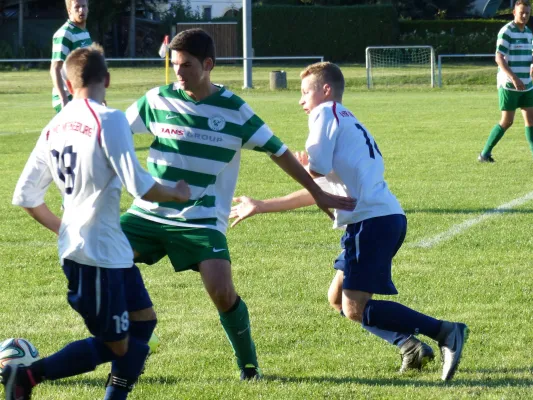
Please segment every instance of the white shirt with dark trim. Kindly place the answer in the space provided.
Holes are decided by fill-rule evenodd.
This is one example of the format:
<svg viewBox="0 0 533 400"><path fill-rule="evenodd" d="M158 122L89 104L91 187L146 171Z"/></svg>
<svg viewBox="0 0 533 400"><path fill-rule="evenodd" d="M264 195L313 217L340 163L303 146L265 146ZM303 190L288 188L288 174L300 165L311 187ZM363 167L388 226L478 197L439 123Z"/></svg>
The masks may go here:
<svg viewBox="0 0 533 400"><path fill-rule="evenodd" d="M356 208L352 211L344 211L336 210L334 227L339 228L348 224L356 223L371 218L395 214L404 214L399 202L389 189L384 179L384 163L380 151L373 138L363 124L347 109L342 104L334 102L325 102L316 107L309 115L309 134L306 144L306 149L309 156L309 166L311 170L325 176L327 191L337 195L354 197L357 201Z"/></svg>
<svg viewBox="0 0 533 400"><path fill-rule="evenodd" d="M130 268L133 263L133 251L120 226L120 200L122 185L136 198L144 195L155 183L152 177L142 168L135 155L133 141L128 122L123 112L105 107L91 100L80 99L70 102L60 113L56 115L42 132L17 184L13 198L14 205L32 208L43 204L45 194L52 181L56 183L63 197L64 210L58 240L60 261L67 259L86 265L108 268Z"/></svg>

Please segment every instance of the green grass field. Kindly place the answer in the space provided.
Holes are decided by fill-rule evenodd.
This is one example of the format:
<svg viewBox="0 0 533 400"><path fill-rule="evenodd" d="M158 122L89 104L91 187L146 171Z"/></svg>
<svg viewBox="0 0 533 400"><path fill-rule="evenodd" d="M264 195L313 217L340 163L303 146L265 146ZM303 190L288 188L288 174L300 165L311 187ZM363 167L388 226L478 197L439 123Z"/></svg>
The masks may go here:
<svg viewBox="0 0 533 400"><path fill-rule="evenodd" d="M157 333L161 341L160 350L150 358L146 369L130 399L530 399L533 388L532 367L533 278L532 235L533 159L526 143L520 116L493 153L498 163L488 166L475 160L499 115L493 68L469 86L456 85L439 89L381 89L369 92L364 89L364 67L348 67L345 71L349 85L343 102L369 128L385 158L387 181L407 212L409 227L406 242L396 258L392 272L400 295L394 299L434 317L467 322L472 332L459 371L451 383L440 382L440 359L421 373L398 374L400 358L396 349L363 330L360 326L341 318L328 306L326 292L334 273L331 266L339 251L338 242L342 232L332 230L327 217L315 208L255 217L228 231L236 287L249 306L253 334L265 380L252 383L240 383L230 346L219 323L217 313L206 294L196 272L174 274L168 261L141 268L159 316ZM66 302L66 285L58 261L55 237L10 203L14 186L40 131L53 115L50 103L50 78L46 71L0 72L0 171L0 255L1 309L0 338L23 337L32 341L44 356L51 354L69 342L88 336L81 320ZM268 92L268 67L255 71L257 91L241 92L242 72L233 66L215 69L213 80L227 85L245 98L254 109L293 150L303 149L307 133L307 117L298 107L298 68L288 68L290 91ZM236 194L262 198L286 194L298 187L263 154L245 151ZM160 68L112 69L112 84L107 97L109 105L123 110L151 87L162 84L163 74ZM79 377L41 385L35 391L35 399L102 399L108 367L99 367L95 372ZM139 159L145 160L150 136L135 136ZM54 211L59 212L60 198L53 188L46 199ZM498 206L520 198L508 212L493 212ZM469 75L468 69L456 67L451 73ZM126 194L121 202L124 211L132 199Z"/></svg>

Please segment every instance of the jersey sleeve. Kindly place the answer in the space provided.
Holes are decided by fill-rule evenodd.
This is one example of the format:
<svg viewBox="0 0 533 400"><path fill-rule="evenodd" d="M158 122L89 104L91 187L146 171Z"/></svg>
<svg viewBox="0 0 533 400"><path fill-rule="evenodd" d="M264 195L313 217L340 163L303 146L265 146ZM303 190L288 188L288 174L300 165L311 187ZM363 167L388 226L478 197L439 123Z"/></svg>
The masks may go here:
<svg viewBox="0 0 533 400"><path fill-rule="evenodd" d="M135 154L133 139L129 129L128 122L124 115L121 111L114 111L102 120L101 140L103 149L108 159L111 166L117 174L123 185L130 194L136 198L141 197L148 192L155 183L154 179L141 166Z"/></svg>
<svg viewBox="0 0 533 400"><path fill-rule="evenodd" d="M61 29L55 33L53 38L52 55L51 61L65 61L68 55L72 50L73 45L70 37L70 33L65 29Z"/></svg>
<svg viewBox="0 0 533 400"><path fill-rule="evenodd" d="M34 208L44 203L44 198L48 188L53 180L53 177L47 161L49 159L47 141L49 132L47 127L41 134L36 145L27 161L22 173L17 183L11 204L28 208Z"/></svg>
<svg viewBox="0 0 533 400"><path fill-rule="evenodd" d="M270 155L280 156L287 150L287 146L277 137L273 133L267 125L256 115L254 113L248 105L244 105L241 110L248 118L242 127L242 147L245 149L249 149L262 152L266 152Z"/></svg>
<svg viewBox="0 0 533 400"><path fill-rule="evenodd" d="M497 40L496 49L496 53L500 53L506 56L509 54L510 42L510 37L508 34L508 30L506 26L499 31Z"/></svg>
<svg viewBox="0 0 533 400"><path fill-rule="evenodd" d="M145 95L131 105L126 111L126 117L130 127L132 133L152 133L150 127L150 121L155 120L154 113L150 106L147 95Z"/></svg>
<svg viewBox="0 0 533 400"><path fill-rule="evenodd" d="M333 168L333 155L335 147L338 125L337 119L330 108L323 107L315 114L310 114L309 125L310 132L306 144L306 149L308 154L309 164L309 169L322 175L327 175Z"/></svg>

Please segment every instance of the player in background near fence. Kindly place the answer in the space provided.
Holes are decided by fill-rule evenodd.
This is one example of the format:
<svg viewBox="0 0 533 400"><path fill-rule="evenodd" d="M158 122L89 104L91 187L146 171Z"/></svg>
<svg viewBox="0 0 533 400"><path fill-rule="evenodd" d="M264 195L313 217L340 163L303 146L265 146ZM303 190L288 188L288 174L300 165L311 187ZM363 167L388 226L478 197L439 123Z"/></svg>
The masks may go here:
<svg viewBox="0 0 533 400"><path fill-rule="evenodd" d="M69 344L58 352L35 362L28 367L13 365L4 367L1 375L8 400L29 400L33 387L44 380L55 380L92 371L101 363L112 362L105 395L105 400L123 400L127 397L142 370L149 351L148 341L156 325L156 316L139 270L133 263L133 251L120 226L120 199L123 184L134 197L171 204L188 201L191 190L183 180L170 187L159 185L141 166L135 155L131 132L124 113L101 105L110 80L101 47L78 48L66 58L67 84L74 98L63 110L54 117L43 131L19 179L13 198L13 204L21 206L37 221L58 235L58 244L60 260L68 282L68 302L83 318L86 326L93 336ZM53 181L62 192L64 211L61 220L49 210L44 200L48 188Z"/></svg>
<svg viewBox="0 0 533 400"><path fill-rule="evenodd" d="M495 61L498 65L497 83L499 98L499 105L502 112L500 122L494 126L482 151L478 157L478 161L491 163L495 161L491 154L493 149L513 123L517 107L521 109L525 125L525 135L532 153L533 151L533 85L532 81L533 67L532 47L533 35L527 25L531 12L531 3L527 0L517 0L513 9L514 20L503 27L498 35Z"/></svg>
<svg viewBox="0 0 533 400"><path fill-rule="evenodd" d="M69 91L65 83L66 79L66 72L64 67L64 63L69 53L78 48L90 46L92 41L88 31L86 29L86 22L89 11L88 0L65 0L67 12L69 17L65 24L53 35L53 42L51 64L50 72L53 84L52 101L53 108L58 112L72 99L72 95Z"/></svg>
<svg viewBox="0 0 533 400"><path fill-rule="evenodd" d="M360 323L370 332L399 347L402 355L402 371L413 368L419 369L433 357L433 351L428 345L418 340L414 335L421 333L437 341L442 353L443 361L442 380L450 380L456 371L469 330L465 324L438 320L413 310L396 302L372 299L373 294L390 295L397 294L391 275L392 259L403 243L406 234L407 222L401 206L384 181L384 165L382 155L376 143L368 131L342 103L345 82L340 68L333 63L326 62L309 65L301 74L301 97L300 104L309 116L309 134L306 144L307 153L297 153L297 157L321 186L338 195L357 198L357 206L353 211L336 210L334 227L346 229L341 241L342 252L333 266L337 271L329 290L328 297L332 306L349 319ZM232 226L254 214L289 210L314 204L314 200L305 189L283 197L259 201L244 196L235 199L239 204L233 207L229 218L236 218Z"/></svg>
<svg viewBox="0 0 533 400"><path fill-rule="evenodd" d="M121 219L122 227L134 250L136 261L153 264L167 254L176 272L192 269L199 272L204 285L219 313L221 323L234 350L242 381L261 377L255 346L251 334L248 309L245 303L237 294L232 279L229 249L225 235L240 164L242 148L268 153L276 164L311 192L320 208L330 215L329 208L354 209L354 200L326 194L319 188L286 147L242 99L223 87L211 83L210 74L215 65L215 49L213 39L202 29L191 29L180 33L170 42L171 58L177 82L150 90L126 111L133 133L151 133L154 138L150 147L147 165L149 171L158 182L172 186L176 180L186 178L191 187L191 201L179 206L166 203L154 203L137 199Z"/></svg>

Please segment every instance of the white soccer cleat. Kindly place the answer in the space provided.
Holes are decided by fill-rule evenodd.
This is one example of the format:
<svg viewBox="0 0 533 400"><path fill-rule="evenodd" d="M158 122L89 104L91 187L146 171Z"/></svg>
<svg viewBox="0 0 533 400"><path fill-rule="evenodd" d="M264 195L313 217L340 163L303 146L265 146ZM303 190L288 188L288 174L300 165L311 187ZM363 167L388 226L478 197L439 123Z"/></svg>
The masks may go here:
<svg viewBox="0 0 533 400"><path fill-rule="evenodd" d="M439 344L441 352L443 367L442 375L441 379L444 381L448 381L452 379L456 371L460 361L465 344L468 338L469 330L467 326L463 323L451 323L453 326L443 341Z"/></svg>

